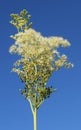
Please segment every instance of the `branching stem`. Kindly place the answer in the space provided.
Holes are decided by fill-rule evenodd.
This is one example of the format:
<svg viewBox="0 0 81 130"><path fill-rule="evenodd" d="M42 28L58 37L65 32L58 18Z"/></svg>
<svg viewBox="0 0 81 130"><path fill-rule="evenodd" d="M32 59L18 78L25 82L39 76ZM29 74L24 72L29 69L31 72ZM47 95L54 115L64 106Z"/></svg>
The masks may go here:
<svg viewBox="0 0 81 130"><path fill-rule="evenodd" d="M30 104L30 107L33 115L34 125L34 130L37 130L37 109L35 108L33 108L32 104L29 98L28 100Z"/></svg>
<svg viewBox="0 0 81 130"><path fill-rule="evenodd" d="M34 125L34 130L37 130L37 109L35 107L35 111L34 109L33 113Z"/></svg>

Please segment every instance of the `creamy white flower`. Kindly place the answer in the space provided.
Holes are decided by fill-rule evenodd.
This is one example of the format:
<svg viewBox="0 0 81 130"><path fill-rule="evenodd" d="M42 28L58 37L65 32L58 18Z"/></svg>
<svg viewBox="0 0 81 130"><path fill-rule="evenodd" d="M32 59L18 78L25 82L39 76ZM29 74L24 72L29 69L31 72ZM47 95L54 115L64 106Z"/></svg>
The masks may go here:
<svg viewBox="0 0 81 130"><path fill-rule="evenodd" d="M62 47L66 47L70 46L70 44L67 40L62 38L63 37L44 37L38 32L37 32L33 29L27 29L29 30L25 30L25 32L20 32L14 36L12 36L15 40L15 44L10 47L10 53L16 53L21 56L21 57L20 61L17 61L15 65L20 66L22 66L24 72L20 72L22 71L19 69L14 68L14 72L18 73L18 75L21 74L23 75L23 79L24 77L27 78L22 80L31 80L33 81L37 79L38 81L38 77L42 77L45 83L48 79L50 75L53 71L57 70L63 66L67 67L68 68L73 66L72 64L67 61L68 60L66 55L63 54L61 57L59 53L57 50L60 46ZM37 67L38 65L40 69L38 70L36 69ZM29 75L27 76L24 75ZM27 74L24 74L25 73Z"/></svg>

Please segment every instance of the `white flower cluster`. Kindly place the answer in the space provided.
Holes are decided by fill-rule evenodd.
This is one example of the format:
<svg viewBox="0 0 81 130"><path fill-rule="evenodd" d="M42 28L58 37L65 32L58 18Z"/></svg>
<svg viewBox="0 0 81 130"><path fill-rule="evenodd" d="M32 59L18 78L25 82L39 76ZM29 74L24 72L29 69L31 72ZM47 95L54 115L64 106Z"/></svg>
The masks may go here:
<svg viewBox="0 0 81 130"><path fill-rule="evenodd" d="M23 31L25 32L20 32L17 34L13 36L10 36L15 40L15 44L10 47L10 53L16 53L21 56L21 59L16 62L15 64L15 68L12 70L15 72L19 75L22 75L22 78L24 74L24 76L23 80L31 81L38 80L41 76L44 83L46 83L49 77L53 71L58 70L62 67L65 66L67 68L73 67L73 64L69 63L68 64L68 59L66 55L64 55L60 56L59 52L57 50L60 46L62 47L66 47L70 46L70 44L67 40L62 38L63 37L43 37L40 33L35 31L35 30L30 28L30 29ZM20 66L22 66L23 70L23 72L21 68L16 68L16 66Z"/></svg>
<svg viewBox="0 0 81 130"><path fill-rule="evenodd" d="M13 53L18 53L19 55L31 57L33 56L37 56L44 52L46 50L50 50L48 51L53 50L54 50L60 46L65 47L70 46L70 43L66 40L60 37L44 37L39 33L32 29L27 29L29 30L25 30L24 34L23 32L20 32L14 36L11 37L16 40L15 44L10 47L10 52Z"/></svg>
<svg viewBox="0 0 81 130"><path fill-rule="evenodd" d="M44 101L45 99L49 97L51 93L56 92L56 89L54 89L50 86L47 86L47 82L49 78L52 74L52 72L56 71L63 67L69 68L74 66L70 62L69 64L67 56L63 54L61 56L58 50L59 47L66 47L70 46L70 43L65 39L61 37L53 37L55 36L49 37L44 37L38 32L31 28L32 23L29 23L29 21L31 17L28 12L25 9L21 11L19 15L17 14L11 14L11 16L13 19L9 22L17 28L18 32L17 34L11 36L15 41L15 43L10 47L9 52L12 53L19 55L19 57L20 59L15 62L12 71L17 73L22 82L24 82L25 86L24 89L20 90L21 92L28 101L29 101L33 115L35 114L35 112L40 106Z"/></svg>

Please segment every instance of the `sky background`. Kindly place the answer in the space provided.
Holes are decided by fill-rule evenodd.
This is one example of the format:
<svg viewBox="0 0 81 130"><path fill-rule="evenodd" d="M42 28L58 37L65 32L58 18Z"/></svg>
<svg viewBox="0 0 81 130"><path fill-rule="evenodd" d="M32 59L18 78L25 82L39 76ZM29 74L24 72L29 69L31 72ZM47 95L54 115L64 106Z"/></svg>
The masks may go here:
<svg viewBox="0 0 81 130"><path fill-rule="evenodd" d="M74 68L66 70L64 68L59 71L55 72L54 72L52 76L48 82L48 84L52 85L55 88L57 88L57 92L51 95L51 97L42 104L38 111L38 130L45 130L43 129L50 130L81 130L81 75L81 21L81 1L79 0L0 0L0 130L33 130L33 119L29 104L19 92L20 88L24 87L24 84L22 84L18 77L16 73L11 73L11 70L13 66L13 63L16 61L17 57L16 55L12 55L8 53L9 48L14 42L9 36L16 33L17 32L15 28L8 22L11 20L10 15L12 13L18 13L23 9L27 9L32 16L31 20L33 23L33 28L44 36L61 36L70 41L71 45L72 46L68 48L63 50L64 49L59 49L59 51L61 51L67 55L68 55L70 61L75 64Z"/></svg>

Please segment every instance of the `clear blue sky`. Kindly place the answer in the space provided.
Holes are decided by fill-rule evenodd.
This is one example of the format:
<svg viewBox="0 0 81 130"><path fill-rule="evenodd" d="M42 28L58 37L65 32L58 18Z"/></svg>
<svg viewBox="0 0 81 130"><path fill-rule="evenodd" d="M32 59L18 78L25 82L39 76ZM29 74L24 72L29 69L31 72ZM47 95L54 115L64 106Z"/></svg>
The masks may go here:
<svg viewBox="0 0 81 130"><path fill-rule="evenodd" d="M68 56L70 61L74 63L75 67L73 69L65 70L67 69L62 69L59 71L54 73L52 77L50 78L49 83L50 84L54 87L58 89L58 91L54 94L47 100L43 103L43 105L39 108L38 115L38 130L45 130L43 129L50 130L81 130L81 77L80 79L81 71L81 1L79 0L0 0L0 55L0 130L33 130L33 120L31 111L28 103L24 98L19 92L20 88L24 87L24 86L19 79L15 73L11 73L12 66L15 61L16 61L17 57L16 55L12 55L8 53L9 47L13 44L13 40L9 38L10 35L16 33L16 29L9 23L10 19L10 14L12 13L16 13L20 12L23 8L27 9L32 16L31 20L33 23L33 28L42 33L42 35L46 36L50 36L52 35L57 36L61 36L67 39L71 42L71 47L66 49L64 49L64 53Z"/></svg>

